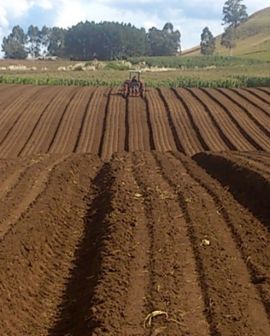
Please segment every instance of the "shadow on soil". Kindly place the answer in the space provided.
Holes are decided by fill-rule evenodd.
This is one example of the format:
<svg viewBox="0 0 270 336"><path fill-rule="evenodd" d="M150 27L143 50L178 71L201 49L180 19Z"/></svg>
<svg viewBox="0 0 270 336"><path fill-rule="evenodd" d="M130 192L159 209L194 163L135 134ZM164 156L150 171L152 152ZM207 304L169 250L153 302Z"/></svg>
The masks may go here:
<svg viewBox="0 0 270 336"><path fill-rule="evenodd" d="M93 299L94 291L99 279L102 267L101 258L102 260L102 249L107 230L106 223L106 216L111 210L111 194L110 190L114 180L111 173L110 165L107 162L102 168L90 186L96 196L93 201L89 197L91 204L85 219L85 223L84 234L81 242L77 249L75 256L74 266L71 272L71 276L68 281L61 305L58 308L59 316L54 326L48 333L49 336L62 336L66 335L73 336L88 336L98 325L98 321L91 319L91 306L94 306Z"/></svg>
<svg viewBox="0 0 270 336"><path fill-rule="evenodd" d="M193 156L193 159L213 177L221 183L225 188L228 187L230 192L239 203L252 212L254 216L260 220L270 232L270 222L269 224L270 212L269 202L270 196L270 182L258 173L243 166L240 166L223 157L204 153L200 153Z"/></svg>

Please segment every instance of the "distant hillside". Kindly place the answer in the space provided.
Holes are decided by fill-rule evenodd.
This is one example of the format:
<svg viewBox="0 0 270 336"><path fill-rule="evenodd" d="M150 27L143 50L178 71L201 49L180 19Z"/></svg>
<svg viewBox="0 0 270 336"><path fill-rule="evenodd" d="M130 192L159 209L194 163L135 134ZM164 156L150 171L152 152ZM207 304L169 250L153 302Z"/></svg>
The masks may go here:
<svg viewBox="0 0 270 336"><path fill-rule="evenodd" d="M233 56L244 56L254 58L258 58L264 60L270 60L270 7L259 11L250 16L247 21L240 25L237 29L237 46L233 50ZM216 45L216 54L221 55L229 55L229 50L225 48L220 45L221 36L218 35ZM200 49L198 46L191 49L184 51L182 55L189 56L194 56L200 54Z"/></svg>

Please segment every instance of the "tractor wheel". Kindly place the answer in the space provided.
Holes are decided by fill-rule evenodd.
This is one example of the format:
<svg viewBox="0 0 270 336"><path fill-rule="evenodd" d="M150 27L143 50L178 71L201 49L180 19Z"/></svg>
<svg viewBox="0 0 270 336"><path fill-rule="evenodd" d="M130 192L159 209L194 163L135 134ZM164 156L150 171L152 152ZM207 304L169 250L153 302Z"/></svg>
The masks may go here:
<svg viewBox="0 0 270 336"><path fill-rule="evenodd" d="M146 94L145 89L145 87L142 87L141 90L141 97L144 98L145 98Z"/></svg>
<svg viewBox="0 0 270 336"><path fill-rule="evenodd" d="M126 98L128 97L129 93L129 89L127 85L125 85L123 89L123 97Z"/></svg>

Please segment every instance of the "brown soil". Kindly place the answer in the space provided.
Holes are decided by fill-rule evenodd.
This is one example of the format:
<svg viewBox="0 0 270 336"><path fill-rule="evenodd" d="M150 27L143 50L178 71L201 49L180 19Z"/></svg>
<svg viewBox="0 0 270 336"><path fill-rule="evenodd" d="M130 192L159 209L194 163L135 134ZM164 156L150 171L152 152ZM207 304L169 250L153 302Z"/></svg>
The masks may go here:
<svg viewBox="0 0 270 336"><path fill-rule="evenodd" d="M203 151L211 151L220 152L230 150L248 151L259 150L270 151L270 121L269 94L261 89L236 89L232 90L196 89L180 89L176 90L162 89L148 89L146 99L138 99L130 98L126 100L119 94L117 89L91 88L55 87L11 86L9 91L6 86L0 84L0 157L4 158L19 157L25 157L33 154L60 153L90 153L97 154L103 159L108 161L114 153L154 150L165 152L177 150L190 156Z"/></svg>
<svg viewBox="0 0 270 336"><path fill-rule="evenodd" d="M0 179L4 187L1 191L0 285L0 329L4 335L159 335L270 335L269 313L270 291L270 235L265 220L266 204L257 209L257 213L235 196L234 190L244 193L236 179L229 181L229 189L225 188L200 168L190 159L178 153L165 154L158 152L139 152L115 155L109 162L102 162L97 156L81 155L41 155L26 159L0 161ZM199 163L207 161L207 168L214 178L220 179L218 173L212 174L211 168L220 172L217 156L208 154L203 161L200 156L194 157ZM167 316L154 317L151 324L144 323L148 314L157 310L167 312ZM235 155L220 156L227 160L238 160ZM270 156L263 153L261 159L265 157L266 167L269 162ZM268 195L260 189L262 195L260 200L267 199ZM244 160L238 161L244 175ZM227 175L232 174L226 165Z"/></svg>
<svg viewBox="0 0 270 336"><path fill-rule="evenodd" d="M0 86L0 334L7 336L156 336L270 336L270 143L269 138L270 92L265 89L149 89L146 98L122 98L117 89L65 87Z"/></svg>

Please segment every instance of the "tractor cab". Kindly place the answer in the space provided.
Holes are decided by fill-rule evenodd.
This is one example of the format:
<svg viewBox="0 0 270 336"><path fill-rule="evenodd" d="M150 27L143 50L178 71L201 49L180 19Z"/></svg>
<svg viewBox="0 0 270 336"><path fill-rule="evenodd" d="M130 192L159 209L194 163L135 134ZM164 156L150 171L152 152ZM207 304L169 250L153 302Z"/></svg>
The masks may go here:
<svg viewBox="0 0 270 336"><path fill-rule="evenodd" d="M129 80L131 81L140 82L140 77L141 73L138 71L130 71L129 74Z"/></svg>
<svg viewBox="0 0 270 336"><path fill-rule="evenodd" d="M140 97L138 96L144 97L145 90L144 85L141 79L141 75L140 71L130 71L129 74L129 79L124 82L123 87L123 95L126 99L128 96L135 97Z"/></svg>

